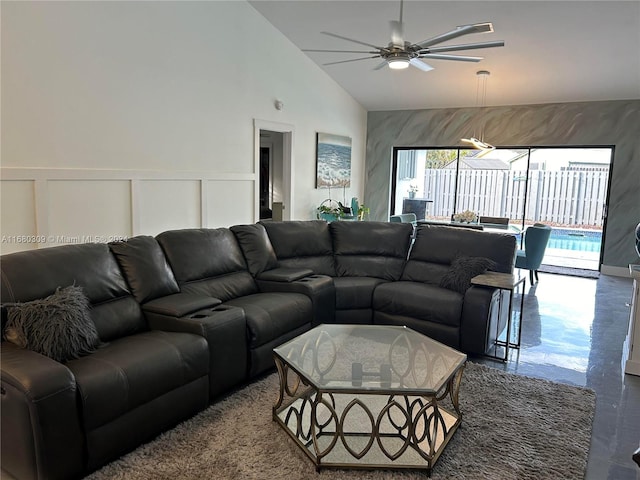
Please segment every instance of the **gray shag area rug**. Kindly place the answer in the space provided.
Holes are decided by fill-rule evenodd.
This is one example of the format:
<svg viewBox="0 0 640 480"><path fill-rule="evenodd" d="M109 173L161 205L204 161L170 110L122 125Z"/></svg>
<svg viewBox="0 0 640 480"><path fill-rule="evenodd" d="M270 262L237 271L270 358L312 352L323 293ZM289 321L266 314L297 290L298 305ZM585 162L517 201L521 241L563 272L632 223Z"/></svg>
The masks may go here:
<svg viewBox="0 0 640 480"><path fill-rule="evenodd" d="M453 479L531 480L584 478L587 463L595 404L595 393L588 389L505 373L493 368L469 362L465 368L460 394L463 422L432 471L432 480ZM91 475L90 480L117 479L138 480L159 479L269 479L425 479L425 472L417 470L347 470L325 469L318 473L311 462L272 420L272 403L277 399L278 379L275 373L253 383L214 404L199 414Z"/></svg>

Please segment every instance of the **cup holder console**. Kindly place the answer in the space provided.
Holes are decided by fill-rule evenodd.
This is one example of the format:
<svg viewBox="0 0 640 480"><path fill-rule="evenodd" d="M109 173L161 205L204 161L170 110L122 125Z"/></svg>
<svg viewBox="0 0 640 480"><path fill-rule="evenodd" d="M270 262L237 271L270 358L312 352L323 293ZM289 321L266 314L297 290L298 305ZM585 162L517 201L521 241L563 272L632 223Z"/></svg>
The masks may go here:
<svg viewBox="0 0 640 480"><path fill-rule="evenodd" d="M217 305L219 306L198 311L188 316L188 318L197 319L201 319L209 317L216 312L228 311L231 307L224 305Z"/></svg>

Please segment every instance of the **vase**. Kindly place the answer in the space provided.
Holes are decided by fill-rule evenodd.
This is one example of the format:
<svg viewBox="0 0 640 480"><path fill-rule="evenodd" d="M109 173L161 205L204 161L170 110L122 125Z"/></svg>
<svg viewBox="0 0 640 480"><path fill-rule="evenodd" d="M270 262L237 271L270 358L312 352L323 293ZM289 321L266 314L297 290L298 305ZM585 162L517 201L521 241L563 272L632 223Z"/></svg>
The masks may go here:
<svg viewBox="0 0 640 480"><path fill-rule="evenodd" d="M416 192L410 191L408 194L410 199L414 199L416 195Z"/></svg>
<svg viewBox="0 0 640 480"><path fill-rule="evenodd" d="M353 197L351 200L351 205L352 215L357 215L358 213L359 207L359 203L357 197Z"/></svg>
<svg viewBox="0 0 640 480"><path fill-rule="evenodd" d="M333 222L338 220L338 216L334 214L321 212L320 214L319 212L319 219L327 221L329 223Z"/></svg>

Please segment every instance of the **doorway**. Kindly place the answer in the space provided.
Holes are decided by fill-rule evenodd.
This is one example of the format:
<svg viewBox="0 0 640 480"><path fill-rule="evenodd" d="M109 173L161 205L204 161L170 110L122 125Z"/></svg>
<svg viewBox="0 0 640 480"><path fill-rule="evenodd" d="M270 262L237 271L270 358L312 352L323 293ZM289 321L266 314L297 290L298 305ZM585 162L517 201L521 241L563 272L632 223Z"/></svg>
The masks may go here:
<svg viewBox="0 0 640 480"><path fill-rule="evenodd" d="M292 208L292 185L293 171L292 150L294 130L292 125L259 120L254 120L255 199L255 221L262 220L290 220Z"/></svg>
<svg viewBox="0 0 640 480"><path fill-rule="evenodd" d="M525 223L525 227L537 222L552 226L552 232L541 264L566 269L599 270L602 263L604 236L606 225L611 170L614 152L613 147L556 147L530 149L529 155Z"/></svg>
<svg viewBox="0 0 640 480"><path fill-rule="evenodd" d="M282 220L282 207L283 203L282 196L283 170L283 133L260 129L260 156L259 183L259 216L260 220Z"/></svg>

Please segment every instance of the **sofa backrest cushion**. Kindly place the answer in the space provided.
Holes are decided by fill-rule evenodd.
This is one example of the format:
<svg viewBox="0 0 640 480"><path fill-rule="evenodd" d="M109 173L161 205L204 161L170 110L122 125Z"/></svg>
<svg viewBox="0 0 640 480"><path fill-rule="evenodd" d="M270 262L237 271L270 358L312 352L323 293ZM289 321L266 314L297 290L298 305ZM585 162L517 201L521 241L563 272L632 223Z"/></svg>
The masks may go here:
<svg viewBox="0 0 640 480"><path fill-rule="evenodd" d="M427 225L420 225L417 230L417 234L402 276L402 280L417 281L432 284L439 285L443 276L449 271L452 261L459 257L483 257L492 260L496 264L491 270L498 272L511 273L514 267L516 247L516 240L515 235L492 233L472 229Z"/></svg>
<svg viewBox="0 0 640 480"><path fill-rule="evenodd" d="M316 274L336 276L334 264L332 239L329 230L328 223L322 220L307 221L259 222L266 230L278 260L278 266L288 268L309 268Z"/></svg>
<svg viewBox="0 0 640 480"><path fill-rule="evenodd" d="M413 228L412 224L402 223L376 222L338 222L330 223L330 230L332 235L337 276L373 277L388 280L398 280L402 273L410 245Z"/></svg>
<svg viewBox="0 0 640 480"><path fill-rule="evenodd" d="M154 299L174 294L179 292L179 288L172 271L159 244L153 236L137 236L124 241L110 243L109 247L116 259L136 300L142 304Z"/></svg>
<svg viewBox="0 0 640 480"><path fill-rule="evenodd" d="M228 228L217 229L189 229L168 231L160 234L156 237L166 256L182 292L208 295L225 301L238 297L252 294L258 291L254 280L247 268L243 254L234 235Z"/></svg>
<svg viewBox="0 0 640 480"><path fill-rule="evenodd" d="M265 271L273 269L278 267L278 260L264 226L260 224L234 225L230 229L234 234L242 250L248 268L251 274L255 277Z"/></svg>
<svg viewBox="0 0 640 480"><path fill-rule="evenodd" d="M73 285L81 287L91 303L90 315L101 340L105 342L146 330L147 326L138 304L129 291L126 282L114 257L106 244L95 243L54 247L15 253L1 256L0 265L2 273L1 296L3 303L26 302L47 297L53 294L57 288Z"/></svg>

